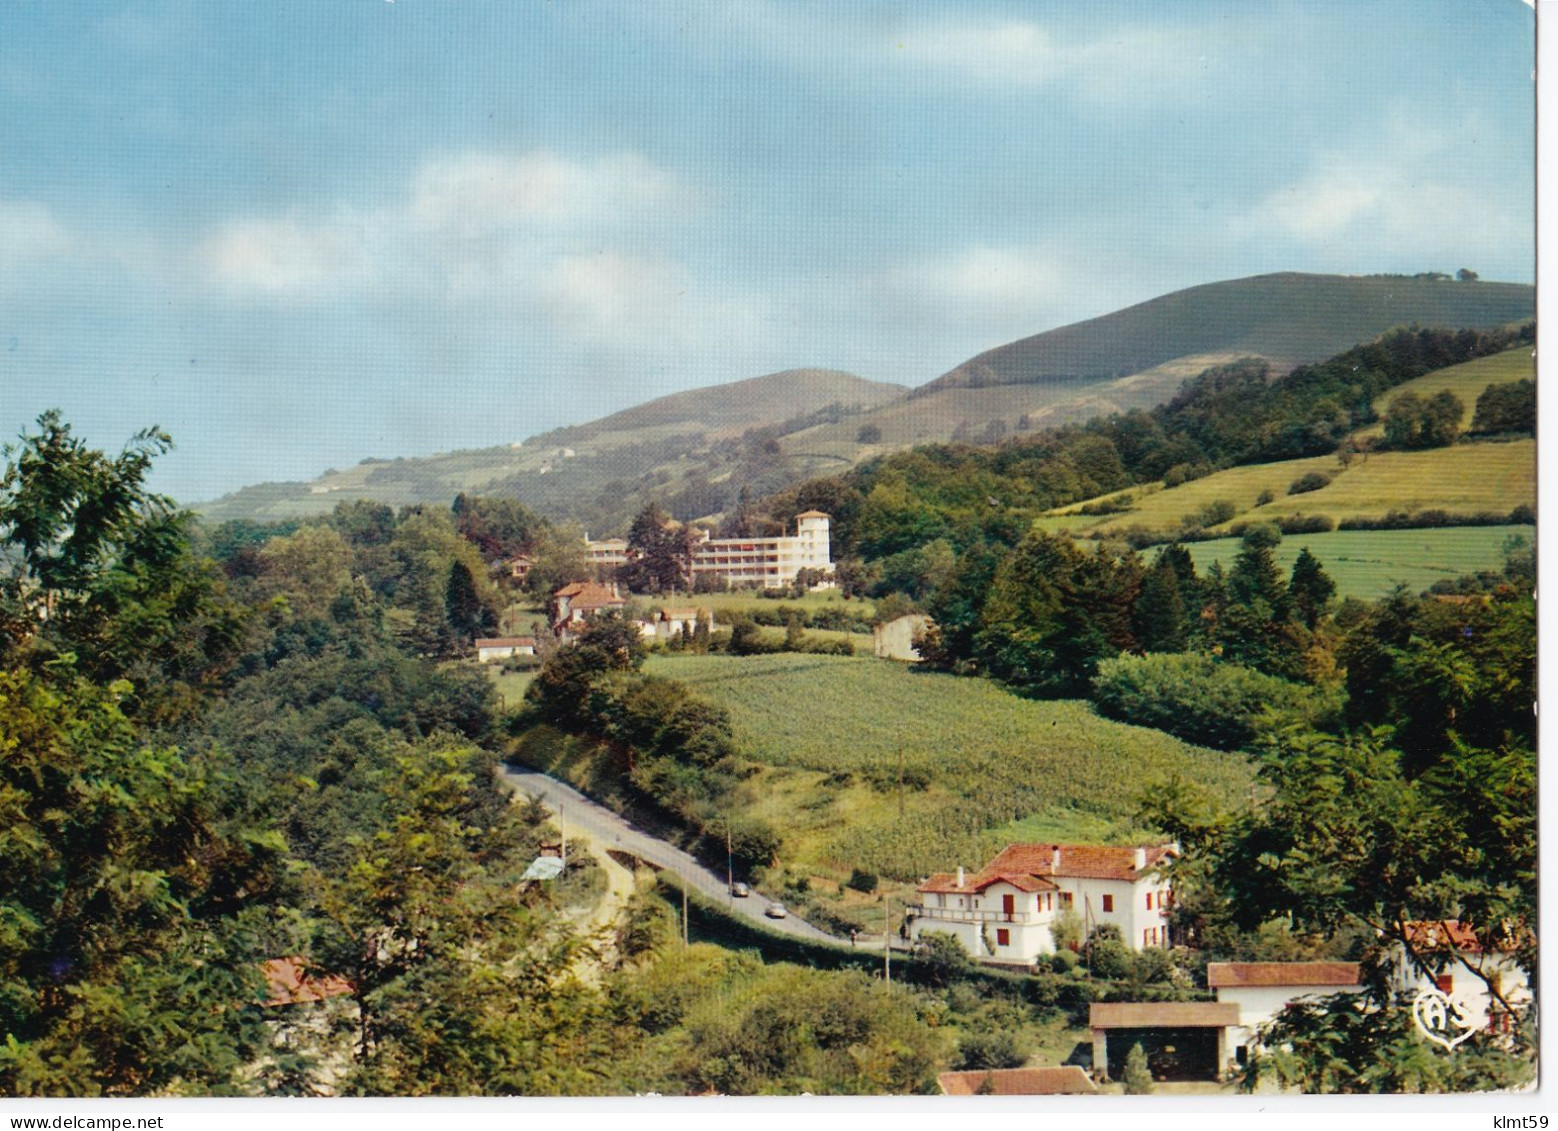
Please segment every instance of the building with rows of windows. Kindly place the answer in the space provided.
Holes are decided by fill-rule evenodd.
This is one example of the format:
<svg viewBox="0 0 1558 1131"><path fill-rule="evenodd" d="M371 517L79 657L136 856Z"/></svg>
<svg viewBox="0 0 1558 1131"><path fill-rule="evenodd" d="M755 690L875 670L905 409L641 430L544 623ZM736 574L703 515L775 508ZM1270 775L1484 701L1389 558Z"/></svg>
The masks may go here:
<svg viewBox="0 0 1558 1131"><path fill-rule="evenodd" d="M971 877L962 870L933 875L918 886L919 902L908 909L911 939L936 930L954 935L971 955L1027 964L1056 950L1052 928L1067 911L1076 915L1085 934L1103 923L1117 926L1125 943L1135 949L1168 946L1168 914L1173 901L1171 888L1158 869L1178 851L1172 843L1140 848L1049 844L1010 845Z"/></svg>
<svg viewBox="0 0 1558 1131"><path fill-rule="evenodd" d="M731 585L776 589L790 586L804 570L819 577L812 587L825 587L832 584L830 515L813 509L796 515L796 533L776 536L714 539L705 533L692 552L690 587L701 576L716 577ZM629 562L631 551L625 539L607 539L586 541L586 559L598 572L606 573Z"/></svg>

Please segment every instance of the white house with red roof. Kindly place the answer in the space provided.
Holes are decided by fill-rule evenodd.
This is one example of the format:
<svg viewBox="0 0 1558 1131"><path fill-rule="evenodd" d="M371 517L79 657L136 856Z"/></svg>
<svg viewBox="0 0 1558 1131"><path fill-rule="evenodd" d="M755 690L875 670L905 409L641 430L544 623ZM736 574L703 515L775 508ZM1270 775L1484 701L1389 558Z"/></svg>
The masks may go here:
<svg viewBox="0 0 1558 1131"><path fill-rule="evenodd" d="M1226 1047L1231 1048L1237 1065L1245 1064L1256 1043L1257 1031L1290 1004L1303 999L1324 997L1340 993L1359 993L1362 989L1359 963L1353 962L1304 961L1300 962L1214 962L1207 965L1207 986L1214 991L1217 1001L1238 1005L1238 1024L1229 1028Z"/></svg>
<svg viewBox="0 0 1558 1131"><path fill-rule="evenodd" d="M1178 852L1173 844L1127 847L1048 844L1009 845L972 877L962 870L932 875L917 887L919 902L909 908L911 939L932 931L953 934L973 956L1027 964L1056 950L1052 927L1068 910L1080 919L1084 933L1104 923L1117 926L1126 945L1138 950L1169 945L1167 926L1173 891L1158 869Z"/></svg>
<svg viewBox="0 0 1558 1131"><path fill-rule="evenodd" d="M1508 937L1491 939L1482 936L1469 924L1454 919L1407 922L1404 926L1407 940L1429 968L1426 972L1398 943L1392 959L1392 985L1398 991L1410 996L1427 989L1438 989L1460 1009L1462 1027L1502 1033L1512 1032L1517 1016L1526 1013L1534 1003L1529 978L1515 958L1516 940Z"/></svg>
<svg viewBox="0 0 1558 1131"><path fill-rule="evenodd" d="M552 622L554 633L565 638L595 614L622 610L627 602L617 591L615 586L610 587L591 581L569 583L553 593Z"/></svg>

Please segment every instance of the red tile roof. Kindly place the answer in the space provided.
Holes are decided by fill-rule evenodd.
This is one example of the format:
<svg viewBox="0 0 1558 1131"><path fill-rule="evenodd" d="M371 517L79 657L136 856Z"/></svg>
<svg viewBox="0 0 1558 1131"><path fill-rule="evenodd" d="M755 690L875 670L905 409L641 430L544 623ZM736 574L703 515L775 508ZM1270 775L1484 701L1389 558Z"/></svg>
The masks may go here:
<svg viewBox="0 0 1558 1131"><path fill-rule="evenodd" d="M1404 923L1406 936L1414 948L1429 950L1448 950L1452 948L1469 953L1480 953L1485 949L1471 926L1458 920L1428 920ZM1514 950L1516 943L1512 940L1502 940L1495 945L1502 950Z"/></svg>
<svg viewBox="0 0 1558 1131"><path fill-rule="evenodd" d="M1012 1096L1097 1094L1098 1089L1083 1069L1075 1065L947 1072L939 1074L938 1078L943 1094L962 1096L985 1094Z"/></svg>
<svg viewBox="0 0 1558 1131"><path fill-rule="evenodd" d="M1030 892L1058 890L1058 886L1048 879L1019 873L1007 874L990 874L986 871L972 877L965 876L964 884L958 887L956 873L936 873L916 888L918 892L960 894L978 892L998 882L1006 882L1024 892Z"/></svg>
<svg viewBox="0 0 1558 1131"><path fill-rule="evenodd" d="M593 583L587 582L573 582L565 585L553 593L555 597L571 597L583 591Z"/></svg>
<svg viewBox="0 0 1558 1131"><path fill-rule="evenodd" d="M267 980L270 997L262 1004L269 1006L279 1006L308 1003L353 993L355 987L341 976L316 973L310 962L301 956L266 959L261 968Z"/></svg>
<svg viewBox="0 0 1558 1131"><path fill-rule="evenodd" d="M580 610L625 605L625 599L619 596L606 586L593 582L575 582L563 587L553 595L557 598L568 598L570 610Z"/></svg>
<svg viewBox="0 0 1558 1131"><path fill-rule="evenodd" d="M795 517L798 519L805 518L829 518L830 515L819 510L810 510L798 513Z"/></svg>
<svg viewBox="0 0 1558 1131"><path fill-rule="evenodd" d="M1209 963L1207 967L1208 987L1233 987L1357 986L1361 984L1359 966L1356 962L1243 962Z"/></svg>

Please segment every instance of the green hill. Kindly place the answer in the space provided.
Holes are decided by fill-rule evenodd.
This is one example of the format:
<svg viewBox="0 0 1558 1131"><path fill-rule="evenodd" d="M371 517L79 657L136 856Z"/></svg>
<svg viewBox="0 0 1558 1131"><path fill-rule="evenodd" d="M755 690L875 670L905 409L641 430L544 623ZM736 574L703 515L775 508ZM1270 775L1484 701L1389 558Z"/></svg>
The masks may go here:
<svg viewBox="0 0 1558 1131"><path fill-rule="evenodd" d="M921 397L943 389L1056 381L1094 382L1127 377L1187 356L1227 353L1265 357L1282 369L1330 356L1400 325L1490 328L1534 316L1534 287L1522 284L1456 281L1394 276L1335 276L1282 273L1208 284L1179 291L1104 316L1052 330L981 353L914 392Z"/></svg>

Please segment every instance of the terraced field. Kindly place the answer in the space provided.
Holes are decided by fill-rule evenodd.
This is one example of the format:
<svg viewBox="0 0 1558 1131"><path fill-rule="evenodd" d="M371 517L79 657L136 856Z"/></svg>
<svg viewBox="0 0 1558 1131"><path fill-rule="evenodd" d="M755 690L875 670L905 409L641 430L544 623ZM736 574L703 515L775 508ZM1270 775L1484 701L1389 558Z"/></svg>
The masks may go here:
<svg viewBox="0 0 1558 1131"><path fill-rule="evenodd" d="M647 671L678 680L729 711L741 752L762 767L745 785L747 810L771 820L785 838L786 862L823 876L846 878L854 867L903 881L961 864L974 866L1011 838L1016 821L1025 833L1066 839L1127 841L1141 833L1134 818L1143 791L1176 775L1200 783L1230 806L1247 796L1252 774L1242 756L1190 746L1158 731L1100 720L1084 702L1023 700L986 681L928 673L868 658L786 655L749 657L665 655L650 658Z"/></svg>

